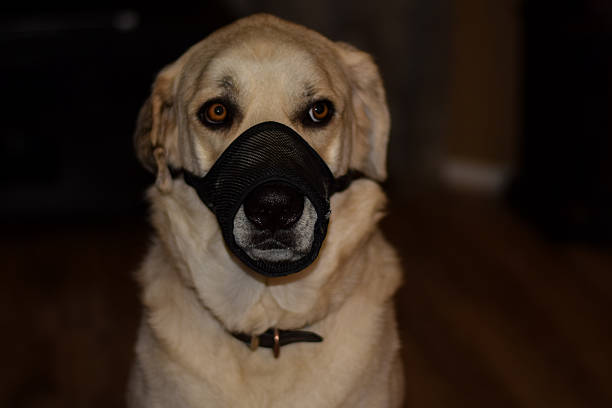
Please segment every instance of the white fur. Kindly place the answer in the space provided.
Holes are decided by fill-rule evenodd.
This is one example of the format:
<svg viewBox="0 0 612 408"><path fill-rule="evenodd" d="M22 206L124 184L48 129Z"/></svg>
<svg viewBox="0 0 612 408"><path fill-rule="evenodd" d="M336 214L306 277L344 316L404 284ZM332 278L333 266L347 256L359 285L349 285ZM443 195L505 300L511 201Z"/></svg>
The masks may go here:
<svg viewBox="0 0 612 408"><path fill-rule="evenodd" d="M233 231L236 242L250 257L256 260L264 260L273 262L294 261L298 260L308 253L311 249L314 238L314 229L317 218L317 214L315 209L308 198L304 197L304 205L302 214L298 220L289 231L295 244L290 248L262 250L255 247L252 241L252 237L257 233L257 228L249 221L244 212L244 206L240 206L239 210L234 218L234 226Z"/></svg>

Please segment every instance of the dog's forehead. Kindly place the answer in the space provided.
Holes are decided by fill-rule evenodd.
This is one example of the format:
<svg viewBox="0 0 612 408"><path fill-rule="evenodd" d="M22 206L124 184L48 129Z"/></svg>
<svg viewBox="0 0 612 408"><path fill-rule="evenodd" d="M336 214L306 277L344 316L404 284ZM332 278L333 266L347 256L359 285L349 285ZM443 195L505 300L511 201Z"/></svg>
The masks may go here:
<svg viewBox="0 0 612 408"><path fill-rule="evenodd" d="M200 73L190 87L234 86L243 90L255 91L259 89L282 88L284 93L292 97L324 89L333 93L344 91L343 72L332 47L316 38L296 38L295 33L286 33L282 31L262 30L251 30L214 45L214 52L210 52L210 47L203 46L202 51L206 50L205 58L194 58Z"/></svg>

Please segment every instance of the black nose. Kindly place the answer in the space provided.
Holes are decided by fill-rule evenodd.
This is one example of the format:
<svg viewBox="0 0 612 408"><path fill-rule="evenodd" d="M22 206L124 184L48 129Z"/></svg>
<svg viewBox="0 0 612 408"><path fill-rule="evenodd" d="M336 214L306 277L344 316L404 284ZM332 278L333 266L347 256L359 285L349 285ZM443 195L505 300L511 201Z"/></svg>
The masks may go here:
<svg viewBox="0 0 612 408"><path fill-rule="evenodd" d="M302 215L304 203L304 196L288 184L280 182L268 182L254 189L246 198L244 202L244 212L247 217L258 229L274 231L281 229L287 229L297 222Z"/></svg>

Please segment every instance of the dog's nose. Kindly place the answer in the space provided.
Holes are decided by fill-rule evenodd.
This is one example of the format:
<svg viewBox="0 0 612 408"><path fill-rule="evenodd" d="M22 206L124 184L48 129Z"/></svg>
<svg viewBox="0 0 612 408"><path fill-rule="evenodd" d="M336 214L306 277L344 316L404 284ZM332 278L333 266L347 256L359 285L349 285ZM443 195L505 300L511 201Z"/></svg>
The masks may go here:
<svg viewBox="0 0 612 408"><path fill-rule="evenodd" d="M244 202L244 212L247 217L258 229L274 231L282 229L287 229L297 222L300 218L302 214L304 205L304 196L288 184L280 182L269 182L263 184L252 191L246 198Z"/></svg>

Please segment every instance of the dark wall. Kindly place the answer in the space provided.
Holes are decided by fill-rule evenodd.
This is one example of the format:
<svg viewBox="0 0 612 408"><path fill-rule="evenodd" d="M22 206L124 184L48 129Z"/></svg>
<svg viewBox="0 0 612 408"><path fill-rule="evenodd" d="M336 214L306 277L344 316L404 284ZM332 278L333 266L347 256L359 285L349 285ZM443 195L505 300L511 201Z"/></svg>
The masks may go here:
<svg viewBox="0 0 612 408"><path fill-rule="evenodd" d="M524 100L524 129L518 176L510 191L511 200L522 213L551 236L563 239L575 239L600 242L612 240L612 4L603 1L592 0L588 1L544 2L525 2L525 77Z"/></svg>
<svg viewBox="0 0 612 408"><path fill-rule="evenodd" d="M1 62L3 120L0 125L0 197L0 219L5 220L41 218L64 216L70 217L121 214L142 210L144 189L152 180L136 161L132 145L132 134L137 113L148 94L155 75L163 66L173 61L189 47L215 29L229 22L233 19L219 2L195 9L135 8L125 11L119 8L9 10L3 13L0 22L0 45L3 54Z"/></svg>

